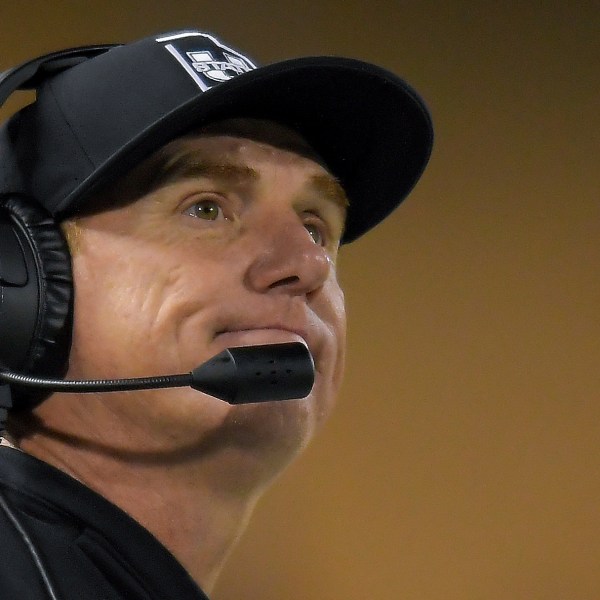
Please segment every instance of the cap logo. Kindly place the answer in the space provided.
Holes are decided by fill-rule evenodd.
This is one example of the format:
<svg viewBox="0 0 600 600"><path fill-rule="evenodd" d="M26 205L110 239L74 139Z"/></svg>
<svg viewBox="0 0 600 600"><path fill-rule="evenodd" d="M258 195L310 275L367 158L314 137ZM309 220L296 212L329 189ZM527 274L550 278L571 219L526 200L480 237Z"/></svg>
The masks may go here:
<svg viewBox="0 0 600 600"><path fill-rule="evenodd" d="M251 70L251 69L243 60L226 52L222 53L227 60L223 61L216 60L210 51L193 51L186 53L190 60L192 66L196 71L217 82L220 82L228 80L235 76Z"/></svg>
<svg viewBox="0 0 600 600"><path fill-rule="evenodd" d="M208 34L197 32L186 32L159 38L155 41L162 43L167 42L164 47L186 71L202 91L207 91L217 84L231 79L236 76L257 68L249 59L238 52L222 44L219 40Z"/></svg>

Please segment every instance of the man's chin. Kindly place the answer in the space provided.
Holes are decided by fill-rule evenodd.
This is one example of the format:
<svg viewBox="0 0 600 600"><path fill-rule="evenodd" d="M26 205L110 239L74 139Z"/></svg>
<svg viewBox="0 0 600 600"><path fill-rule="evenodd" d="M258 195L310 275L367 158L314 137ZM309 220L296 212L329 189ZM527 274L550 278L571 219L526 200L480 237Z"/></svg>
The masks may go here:
<svg viewBox="0 0 600 600"><path fill-rule="evenodd" d="M314 434L315 428L314 408L309 399L234 406L227 420L232 444L264 461L272 470L274 475L289 464L308 443Z"/></svg>

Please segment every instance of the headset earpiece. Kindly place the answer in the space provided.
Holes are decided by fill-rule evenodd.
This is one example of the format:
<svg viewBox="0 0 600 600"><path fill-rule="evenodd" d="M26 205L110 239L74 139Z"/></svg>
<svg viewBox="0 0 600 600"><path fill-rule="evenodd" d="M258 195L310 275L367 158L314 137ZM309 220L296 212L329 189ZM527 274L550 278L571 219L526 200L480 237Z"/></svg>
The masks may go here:
<svg viewBox="0 0 600 600"><path fill-rule="evenodd" d="M50 377L62 377L66 371L71 338L73 293L70 255L66 241L57 223L40 205L24 197L15 195L2 195L0 199L0 363L11 370ZM16 388L13 392L13 401L15 408L29 408L43 400L45 396Z"/></svg>

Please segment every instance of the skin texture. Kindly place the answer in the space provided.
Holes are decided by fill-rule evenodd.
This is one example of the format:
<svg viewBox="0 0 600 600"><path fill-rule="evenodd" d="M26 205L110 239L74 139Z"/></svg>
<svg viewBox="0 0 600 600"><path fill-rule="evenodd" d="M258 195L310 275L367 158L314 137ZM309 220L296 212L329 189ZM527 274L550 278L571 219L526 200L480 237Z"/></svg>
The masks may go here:
<svg viewBox="0 0 600 600"><path fill-rule="evenodd" d="M134 201L65 225L73 251L73 266L76 285L74 332L68 379L132 377L189 371L226 347L303 340L313 353L317 372L315 385L308 399L233 406L188 388L85 396L54 394L33 413L36 425L16 437L20 448L63 469L131 514L169 548L200 585L209 592L230 549L239 536L258 497L270 481L298 454L330 413L341 382L344 361L345 319L343 295L337 281L335 264L345 215L343 194L322 165L296 153L242 137L212 134L183 137L166 147L179 161L157 188Z"/></svg>

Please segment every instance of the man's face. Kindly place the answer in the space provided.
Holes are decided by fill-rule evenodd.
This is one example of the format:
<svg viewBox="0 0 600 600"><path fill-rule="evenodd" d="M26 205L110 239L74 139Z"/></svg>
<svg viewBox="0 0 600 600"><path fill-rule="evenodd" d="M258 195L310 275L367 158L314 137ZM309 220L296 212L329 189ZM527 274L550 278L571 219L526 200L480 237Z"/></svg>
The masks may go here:
<svg viewBox="0 0 600 600"><path fill-rule="evenodd" d="M208 432L232 437L232 444L266 444L292 454L305 444L316 427L329 414L342 377L345 337L344 297L337 281L335 263L345 216L344 196L338 184L321 165L297 154L264 143L226 135L183 137L170 145L174 158L160 187L129 204L80 219L72 245L76 295L74 331L69 378L131 377L186 372L228 347L303 340L310 348L316 364L316 383L308 399L234 407L188 388L143 392L132 401L124 394L107 395L103 400L120 423L130 421L130 438L115 442L126 446L145 434L153 448L191 447Z"/></svg>

